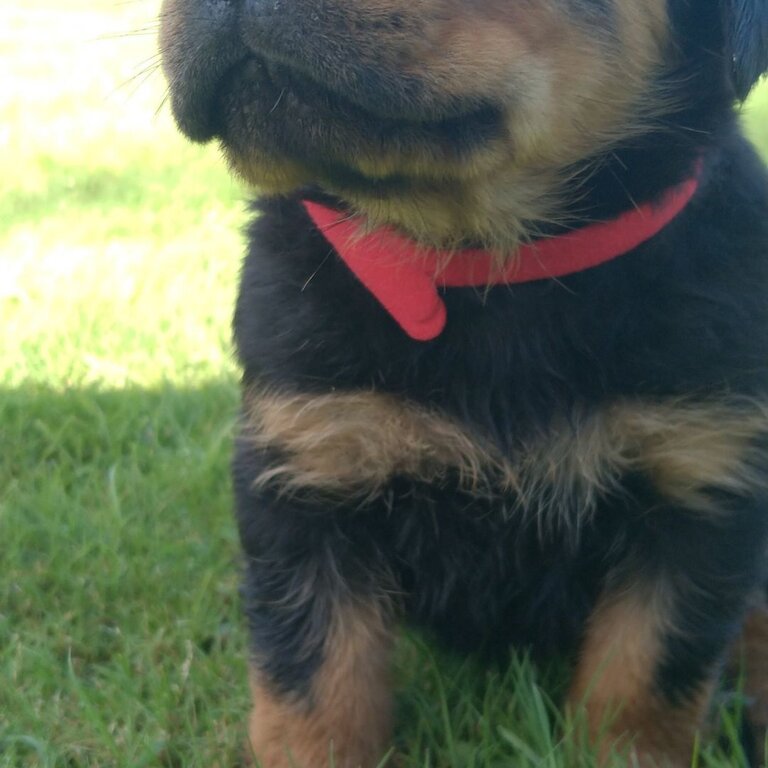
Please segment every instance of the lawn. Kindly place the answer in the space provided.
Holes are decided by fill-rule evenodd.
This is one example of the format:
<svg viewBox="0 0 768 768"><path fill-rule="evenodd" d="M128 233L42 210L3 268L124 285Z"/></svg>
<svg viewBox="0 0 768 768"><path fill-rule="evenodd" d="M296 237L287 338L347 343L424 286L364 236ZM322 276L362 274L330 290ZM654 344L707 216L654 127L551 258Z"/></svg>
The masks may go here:
<svg viewBox="0 0 768 768"><path fill-rule="evenodd" d="M238 554L227 474L230 433L238 396L229 340L229 320L238 268L244 193L227 175L215 149L189 146L177 136L163 103L164 85L154 66L155 3L144 0L6 0L0 7L0 56L6 72L0 98L0 561L0 766L224 768L238 764L248 701L245 664L246 642L238 602ZM560 676L516 660L508 670L479 671L472 663L445 659L413 637L400 643L397 674L403 681L398 718L402 768L558 768L573 752L572 723L561 720L556 705ZM768 87L760 89L746 113L747 127L768 155ZM713 746L701 746L696 765L734 768L740 760L722 758ZM738 713L728 709L723 722L726 738L738 729Z"/></svg>

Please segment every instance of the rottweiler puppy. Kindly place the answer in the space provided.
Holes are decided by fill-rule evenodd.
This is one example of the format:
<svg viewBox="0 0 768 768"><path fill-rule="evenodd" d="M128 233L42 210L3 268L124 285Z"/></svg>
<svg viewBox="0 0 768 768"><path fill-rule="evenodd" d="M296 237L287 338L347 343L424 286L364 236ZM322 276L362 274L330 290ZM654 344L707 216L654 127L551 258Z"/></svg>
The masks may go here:
<svg viewBox="0 0 768 768"><path fill-rule="evenodd" d="M585 708L591 737L605 758L615 749L641 766L685 766L727 657L743 657L754 728L768 725L768 178L758 158L740 133L735 109L768 66L768 0L164 0L161 45L174 114L181 130L194 141L219 140L234 171L263 192L249 236L234 324L242 378L242 411L233 467L252 645L250 748L264 768L374 768L391 738L390 652L399 622L423 626L458 650L530 649L534 655L567 654L575 664L568 705Z"/></svg>

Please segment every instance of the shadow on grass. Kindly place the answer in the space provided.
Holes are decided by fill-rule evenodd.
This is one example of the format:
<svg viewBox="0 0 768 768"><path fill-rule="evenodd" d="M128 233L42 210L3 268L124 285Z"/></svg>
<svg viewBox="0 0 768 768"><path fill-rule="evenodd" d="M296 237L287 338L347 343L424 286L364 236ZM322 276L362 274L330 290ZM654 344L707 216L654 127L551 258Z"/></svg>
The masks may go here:
<svg viewBox="0 0 768 768"><path fill-rule="evenodd" d="M233 418L238 404L235 382L223 378L191 387L57 390L35 385L0 391L0 677L0 766L203 766L232 764L239 753L247 701L246 647L238 595L240 557L231 509L228 468Z"/></svg>
<svg viewBox="0 0 768 768"><path fill-rule="evenodd" d="M233 419L237 409L237 386L232 379L215 379L190 387L58 390L36 385L0 391L0 624L0 674L12 684L0 686L0 766L88 767L93 766L233 766L239 764L248 705L245 629L238 598L240 556L232 517L228 470ZM398 701L396 765L405 768L591 768L596 763L578 748L580 724L562 716L565 665L541 669L516 656L506 668L488 668L472 660L455 659L411 634L400 642L397 655ZM730 702L721 721L727 751L710 742L700 748L694 765L710 768L746 766L739 745L741 710Z"/></svg>
<svg viewBox="0 0 768 768"><path fill-rule="evenodd" d="M11 482L25 472L37 473L45 463L62 462L74 470L90 466L112 466L114 462L130 456L148 469L157 457L181 459L195 453L208 453L227 438L237 408L238 396L236 384L230 379L208 381L190 388L167 385L152 389L129 387L119 389L85 388L55 389L35 384L13 389L0 390L0 458L0 477Z"/></svg>

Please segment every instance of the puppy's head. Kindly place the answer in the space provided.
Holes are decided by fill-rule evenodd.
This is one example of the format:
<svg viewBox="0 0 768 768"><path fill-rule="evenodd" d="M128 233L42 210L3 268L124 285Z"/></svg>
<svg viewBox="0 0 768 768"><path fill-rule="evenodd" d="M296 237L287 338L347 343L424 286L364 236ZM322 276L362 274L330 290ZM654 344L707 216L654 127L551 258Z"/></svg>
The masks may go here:
<svg viewBox="0 0 768 768"><path fill-rule="evenodd" d="M347 199L375 222L395 223L423 239L443 242L471 237L510 244L522 233L524 222L551 217L564 174L584 160L643 129L668 107L668 96L657 87L665 72L675 67L678 49L671 19L676 6L712 8L715 0L289 0L164 0L161 45L175 115L182 130L195 140L219 137L235 170L265 191L284 192L315 182ZM721 0L713 19L723 73L732 78L733 94L743 97L768 63L768 0Z"/></svg>

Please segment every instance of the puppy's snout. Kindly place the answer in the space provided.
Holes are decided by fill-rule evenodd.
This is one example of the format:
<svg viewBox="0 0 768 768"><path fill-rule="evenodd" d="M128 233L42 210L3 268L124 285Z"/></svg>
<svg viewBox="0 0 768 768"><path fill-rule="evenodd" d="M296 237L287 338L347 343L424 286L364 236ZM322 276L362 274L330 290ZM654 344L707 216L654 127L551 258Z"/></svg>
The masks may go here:
<svg viewBox="0 0 768 768"><path fill-rule="evenodd" d="M239 12L239 31L242 38L252 51L261 57L285 63L292 63L296 60L301 61L306 55L306 47L312 45L313 36L318 35L325 37L319 2L298 0L242 0Z"/></svg>
<svg viewBox="0 0 768 768"><path fill-rule="evenodd" d="M243 0L165 0L161 14L160 46L164 70L171 87L171 103L174 115L181 130L192 140L206 141L216 134L216 116L213 104L217 84L229 69L248 55L248 49L241 39L238 27L238 13Z"/></svg>

